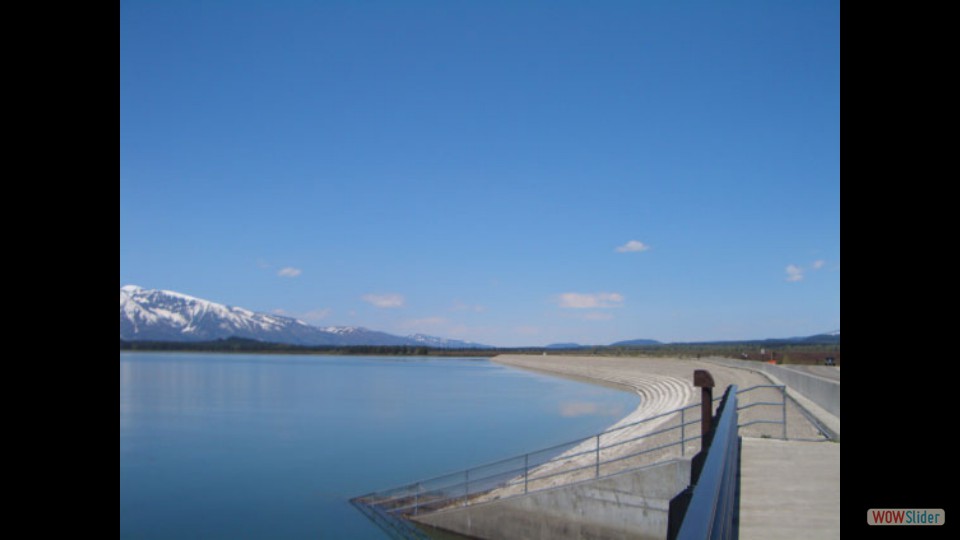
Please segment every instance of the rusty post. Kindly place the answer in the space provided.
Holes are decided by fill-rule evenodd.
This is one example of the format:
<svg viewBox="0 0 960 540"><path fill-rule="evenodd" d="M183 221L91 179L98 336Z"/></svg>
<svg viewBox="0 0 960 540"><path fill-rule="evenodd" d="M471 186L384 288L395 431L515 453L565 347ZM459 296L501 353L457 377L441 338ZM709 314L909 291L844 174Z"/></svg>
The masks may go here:
<svg viewBox="0 0 960 540"><path fill-rule="evenodd" d="M705 441L712 427L712 416L713 389L715 385L713 378L709 371L705 370L695 370L694 377L694 386L702 388L701 421L701 434Z"/></svg>

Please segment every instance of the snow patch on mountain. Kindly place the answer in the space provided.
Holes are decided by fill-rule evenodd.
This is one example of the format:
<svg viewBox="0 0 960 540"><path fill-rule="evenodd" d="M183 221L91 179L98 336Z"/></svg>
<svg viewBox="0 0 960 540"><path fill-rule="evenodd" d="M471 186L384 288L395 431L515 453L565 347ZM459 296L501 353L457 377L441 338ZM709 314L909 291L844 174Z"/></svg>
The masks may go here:
<svg viewBox="0 0 960 540"><path fill-rule="evenodd" d="M174 291L147 289L132 285L120 287L120 339L130 341L207 341L237 337L268 342L303 345L351 346L356 345L387 346L424 346L458 348L481 346L460 341L424 336L406 338L355 326L331 326L320 328L290 317L256 312L243 308L227 306Z"/></svg>

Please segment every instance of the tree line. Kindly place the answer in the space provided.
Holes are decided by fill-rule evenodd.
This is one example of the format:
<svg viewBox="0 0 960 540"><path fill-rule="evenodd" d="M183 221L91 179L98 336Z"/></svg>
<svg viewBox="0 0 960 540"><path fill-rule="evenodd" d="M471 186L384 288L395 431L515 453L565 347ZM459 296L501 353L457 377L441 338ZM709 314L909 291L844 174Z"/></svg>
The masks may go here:
<svg viewBox="0 0 960 540"><path fill-rule="evenodd" d="M199 342L143 341L120 341L120 351L154 351L187 352L299 354L386 356L488 357L500 354L572 355L634 357L664 357L697 358L716 356L782 363L809 364L822 364L826 357L833 357L839 366L841 362L840 343L814 343L779 340L709 343L689 343L615 347L603 346L562 349L534 347L508 348L460 349L437 348L424 346L330 345L310 346L263 342L244 338L229 338Z"/></svg>

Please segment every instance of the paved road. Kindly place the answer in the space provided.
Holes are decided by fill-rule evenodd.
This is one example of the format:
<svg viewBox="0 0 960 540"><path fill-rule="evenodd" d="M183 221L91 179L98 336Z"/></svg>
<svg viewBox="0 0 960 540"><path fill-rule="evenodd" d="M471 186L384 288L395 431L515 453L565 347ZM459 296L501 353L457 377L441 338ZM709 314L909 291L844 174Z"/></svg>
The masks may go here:
<svg viewBox="0 0 960 540"><path fill-rule="evenodd" d="M818 365L781 365L780 367L785 368L804 373L813 375L838 382L840 382L840 375L841 371L839 367L835 367Z"/></svg>
<svg viewBox="0 0 960 540"><path fill-rule="evenodd" d="M825 442L802 442L744 438L742 447L740 536L742 540L827 540L840 538L840 444Z"/></svg>

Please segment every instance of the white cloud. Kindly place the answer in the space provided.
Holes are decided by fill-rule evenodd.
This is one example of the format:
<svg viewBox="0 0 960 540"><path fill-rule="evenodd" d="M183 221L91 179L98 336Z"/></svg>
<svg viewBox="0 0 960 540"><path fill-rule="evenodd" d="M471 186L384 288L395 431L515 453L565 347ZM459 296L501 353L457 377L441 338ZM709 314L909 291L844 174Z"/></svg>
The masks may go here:
<svg viewBox="0 0 960 540"><path fill-rule="evenodd" d="M566 293L558 295L558 305L563 308L578 309L586 309L609 308L621 307L624 301L624 297L618 293L594 293L590 294L578 293Z"/></svg>
<svg viewBox="0 0 960 540"><path fill-rule="evenodd" d="M826 264L826 260L817 260L812 263L812 268L815 270L819 270L823 268Z"/></svg>
<svg viewBox="0 0 960 540"><path fill-rule="evenodd" d="M616 247L616 252L621 253L638 252L642 252L650 250L650 246L642 242L635 240L631 240L622 246Z"/></svg>
<svg viewBox="0 0 960 540"><path fill-rule="evenodd" d="M392 293L383 295L371 294L363 295L362 300L376 307L386 309L403 307L405 303L405 297L399 294Z"/></svg>
<svg viewBox="0 0 960 540"><path fill-rule="evenodd" d="M798 266L791 264L786 267L786 272L787 276L786 281L791 282L798 282L804 280L804 270Z"/></svg>
<svg viewBox="0 0 960 540"><path fill-rule="evenodd" d="M298 277L302 274L302 270L297 268L289 267L285 267L278 271L277 275L280 277L290 278L294 278Z"/></svg>

